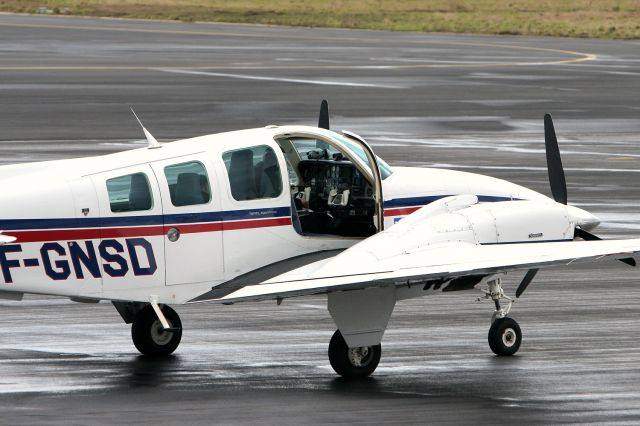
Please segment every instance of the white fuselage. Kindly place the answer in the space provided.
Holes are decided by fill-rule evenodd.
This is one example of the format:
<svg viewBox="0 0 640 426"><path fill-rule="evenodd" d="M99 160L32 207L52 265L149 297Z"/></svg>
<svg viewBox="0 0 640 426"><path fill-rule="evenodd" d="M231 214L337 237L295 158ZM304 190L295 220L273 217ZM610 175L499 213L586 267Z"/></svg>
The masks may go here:
<svg viewBox="0 0 640 426"><path fill-rule="evenodd" d="M99 157L0 167L3 192L0 196L0 229L18 240L12 244L0 245L0 292L55 294L76 298L122 300L147 302L151 297L161 303L183 303L200 294L242 275L290 258L316 252L350 247L363 238L327 234L299 233L293 223L292 194L289 190L285 149L276 142L278 137L300 134L331 140L332 132L310 127L271 127L205 136L164 145L158 149L145 148ZM382 182L385 228L391 226L399 219L434 201L452 195L467 194L476 195L481 203L526 200L548 206L556 204L548 197L513 183L485 176L449 170L396 167ZM230 185L230 166L223 156L249 146L269 147L275 152L283 189L277 196L237 201ZM207 176L210 190L199 203L175 202L175 190L182 183L171 183L169 170L176 167L196 167ZM134 175L146 178L150 193L144 210L114 211L120 177ZM507 232L524 232L515 221L510 231L505 227L492 238L508 238ZM479 208L472 220L495 221L495 217ZM569 239L573 237L573 227L551 232ZM542 219L533 234L547 232ZM121 191L125 198L135 191L132 187ZM531 205L523 205L519 209L531 210Z"/></svg>

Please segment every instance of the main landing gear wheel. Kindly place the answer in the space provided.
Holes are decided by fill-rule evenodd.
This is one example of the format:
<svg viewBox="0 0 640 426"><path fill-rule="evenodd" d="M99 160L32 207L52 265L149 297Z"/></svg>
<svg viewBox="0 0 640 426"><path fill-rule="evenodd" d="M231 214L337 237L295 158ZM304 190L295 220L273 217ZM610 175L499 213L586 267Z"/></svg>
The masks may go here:
<svg viewBox="0 0 640 426"><path fill-rule="evenodd" d="M340 331L336 330L331 339L329 344L328 353L330 363L335 372L346 378L362 378L367 377L373 373L377 367L381 357L381 345L353 348L348 347Z"/></svg>
<svg viewBox="0 0 640 426"><path fill-rule="evenodd" d="M488 341L491 349L497 356L510 356L515 354L519 349L522 339L521 329L516 321L508 317L499 318L494 321L488 333Z"/></svg>
<svg viewBox="0 0 640 426"><path fill-rule="evenodd" d="M168 355L174 352L178 346L181 340L182 330L181 321L177 313L171 307L164 305L161 310L171 327L170 331L165 330L162 325L151 305L146 305L137 315L132 324L131 332L134 345L142 354L149 356L161 356Z"/></svg>

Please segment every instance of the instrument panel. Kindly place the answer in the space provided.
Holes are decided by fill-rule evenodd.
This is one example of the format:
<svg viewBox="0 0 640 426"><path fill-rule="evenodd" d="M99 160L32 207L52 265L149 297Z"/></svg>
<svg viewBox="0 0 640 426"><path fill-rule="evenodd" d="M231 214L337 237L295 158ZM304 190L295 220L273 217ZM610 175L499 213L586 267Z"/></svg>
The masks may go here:
<svg viewBox="0 0 640 426"><path fill-rule="evenodd" d="M298 165L303 184L294 189L298 200L297 204L305 209L300 216L304 232L321 233L328 233L346 236L368 236L377 232L373 223L375 211L374 192L372 187L359 170L349 161L340 159L336 160L320 159L316 160L302 160Z"/></svg>

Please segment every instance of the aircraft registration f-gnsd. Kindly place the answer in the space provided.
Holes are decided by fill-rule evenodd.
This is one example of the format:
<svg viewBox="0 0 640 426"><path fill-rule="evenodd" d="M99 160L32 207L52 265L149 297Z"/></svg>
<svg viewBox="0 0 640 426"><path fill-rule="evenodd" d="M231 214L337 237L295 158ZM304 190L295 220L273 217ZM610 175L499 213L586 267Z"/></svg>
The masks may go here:
<svg viewBox="0 0 640 426"><path fill-rule="evenodd" d="M540 268L613 257L634 266L632 255L640 251L640 239L602 241L590 232L600 221L585 210L567 205L566 185L551 116L545 116L545 135L549 175L554 199L510 182L476 174L437 169L391 167L375 155L368 144L354 133L329 131L327 104L322 102L319 127L273 126L198 137L160 145L143 126L149 147L98 157L14 165L1 167L2 191L0 209L0 297L20 300L24 293L59 295L81 302L111 301L125 322L132 324L132 337L137 350L148 355L168 355L178 347L182 334L181 319L169 305L212 301L226 304L244 301L274 300L326 293L328 309L337 327L329 345L329 360L336 373L348 377L370 376L381 358L381 339L397 301L441 293L480 289L494 304L488 344L496 355L514 355L521 345L521 329L508 315L513 301L502 290L501 277L509 271L527 271L515 295L521 296Z"/></svg>

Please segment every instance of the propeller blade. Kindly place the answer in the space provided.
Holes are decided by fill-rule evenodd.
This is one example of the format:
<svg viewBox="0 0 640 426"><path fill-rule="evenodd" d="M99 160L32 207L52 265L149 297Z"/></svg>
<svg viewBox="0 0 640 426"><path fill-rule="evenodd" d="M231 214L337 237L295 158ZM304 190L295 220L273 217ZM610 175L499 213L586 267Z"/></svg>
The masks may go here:
<svg viewBox="0 0 640 426"><path fill-rule="evenodd" d="M556 135L552 119L550 114L545 114L544 118L545 144L548 174L553 197L557 203L567 204L567 193L566 182L561 159Z"/></svg>
<svg viewBox="0 0 640 426"><path fill-rule="evenodd" d="M319 128L323 128L328 130L330 129L329 120L328 103L326 100L322 100L320 110L319 116L318 125Z"/></svg>
<svg viewBox="0 0 640 426"><path fill-rule="evenodd" d="M574 235L586 241L592 241L601 240L601 238L584 230L580 228L576 228ZM634 267L636 266L636 262L634 258L623 258L618 260L630 266Z"/></svg>
<svg viewBox="0 0 640 426"><path fill-rule="evenodd" d="M575 231L574 235L586 241L592 241L601 240L601 238L580 228L576 228Z"/></svg>
<svg viewBox="0 0 640 426"><path fill-rule="evenodd" d="M636 262L634 258L624 258L618 260L632 267L634 267L636 266Z"/></svg>
<svg viewBox="0 0 640 426"><path fill-rule="evenodd" d="M519 286L518 287L516 291L516 298L518 298L522 295L537 273L539 269L532 269L528 270Z"/></svg>

